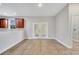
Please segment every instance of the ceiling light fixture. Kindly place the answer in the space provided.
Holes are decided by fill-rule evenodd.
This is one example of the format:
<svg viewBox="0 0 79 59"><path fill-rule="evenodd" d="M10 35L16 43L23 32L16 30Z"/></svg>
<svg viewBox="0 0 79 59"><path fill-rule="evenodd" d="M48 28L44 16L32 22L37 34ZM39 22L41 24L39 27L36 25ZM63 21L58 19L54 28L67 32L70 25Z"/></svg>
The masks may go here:
<svg viewBox="0 0 79 59"><path fill-rule="evenodd" d="M38 7L42 7L42 3L40 3L39 2Z"/></svg>

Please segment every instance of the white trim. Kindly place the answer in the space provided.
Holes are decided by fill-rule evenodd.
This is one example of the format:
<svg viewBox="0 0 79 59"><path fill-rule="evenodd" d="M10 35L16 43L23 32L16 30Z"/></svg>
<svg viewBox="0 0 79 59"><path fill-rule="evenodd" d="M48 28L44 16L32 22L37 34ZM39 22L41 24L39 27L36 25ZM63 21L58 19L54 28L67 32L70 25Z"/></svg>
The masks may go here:
<svg viewBox="0 0 79 59"><path fill-rule="evenodd" d="M39 38L42 39L57 39L53 37L49 37L47 38ZM38 38L26 37L28 38L24 38L27 39L38 39Z"/></svg>
<svg viewBox="0 0 79 59"><path fill-rule="evenodd" d="M75 39L72 41L79 42L78 38L77 40Z"/></svg>
<svg viewBox="0 0 79 59"><path fill-rule="evenodd" d="M68 48L72 48L72 46L70 46L64 43L56 38L57 41L63 45Z"/></svg>

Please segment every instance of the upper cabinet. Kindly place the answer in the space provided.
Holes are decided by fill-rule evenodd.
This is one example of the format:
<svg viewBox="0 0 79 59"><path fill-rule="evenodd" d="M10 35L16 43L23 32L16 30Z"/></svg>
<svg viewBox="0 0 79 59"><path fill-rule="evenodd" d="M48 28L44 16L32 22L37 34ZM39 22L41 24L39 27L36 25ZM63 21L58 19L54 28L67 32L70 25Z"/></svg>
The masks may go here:
<svg viewBox="0 0 79 59"><path fill-rule="evenodd" d="M16 18L16 28L24 28L24 19L22 18Z"/></svg>
<svg viewBox="0 0 79 59"><path fill-rule="evenodd" d="M7 28L8 26L7 22L8 22L6 18L0 18L0 28Z"/></svg>

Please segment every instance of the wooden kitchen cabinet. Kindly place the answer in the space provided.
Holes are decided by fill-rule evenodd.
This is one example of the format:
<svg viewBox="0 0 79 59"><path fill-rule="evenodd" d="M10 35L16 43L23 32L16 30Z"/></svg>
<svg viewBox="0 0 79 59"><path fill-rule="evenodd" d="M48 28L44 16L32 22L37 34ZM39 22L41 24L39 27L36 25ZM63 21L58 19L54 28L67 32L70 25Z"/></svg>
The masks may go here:
<svg viewBox="0 0 79 59"><path fill-rule="evenodd" d="M16 28L24 28L24 19L22 18L16 18Z"/></svg>
<svg viewBox="0 0 79 59"><path fill-rule="evenodd" d="M7 28L8 26L7 21L9 21L5 18L0 18L0 28Z"/></svg>

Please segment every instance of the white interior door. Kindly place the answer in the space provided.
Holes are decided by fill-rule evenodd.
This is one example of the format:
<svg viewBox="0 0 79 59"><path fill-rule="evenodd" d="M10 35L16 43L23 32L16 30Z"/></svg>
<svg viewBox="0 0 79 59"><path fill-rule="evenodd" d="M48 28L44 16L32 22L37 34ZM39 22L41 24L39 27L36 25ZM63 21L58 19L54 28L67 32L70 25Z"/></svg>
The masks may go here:
<svg viewBox="0 0 79 59"><path fill-rule="evenodd" d="M74 16L76 15L72 16L72 20L73 30L73 36L72 36L74 40L75 41L79 41L79 16L77 15L78 16Z"/></svg>
<svg viewBox="0 0 79 59"><path fill-rule="evenodd" d="M33 38L47 38L48 36L48 23L33 23Z"/></svg>

